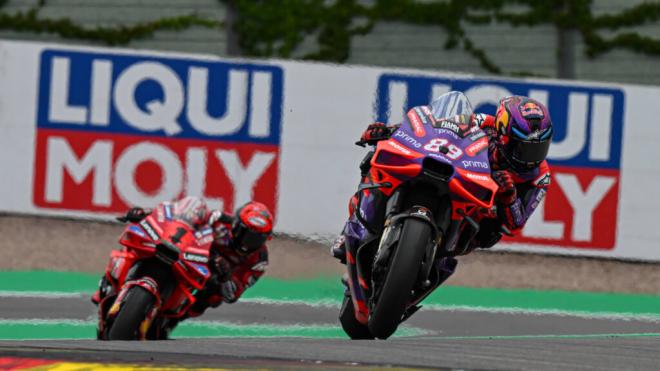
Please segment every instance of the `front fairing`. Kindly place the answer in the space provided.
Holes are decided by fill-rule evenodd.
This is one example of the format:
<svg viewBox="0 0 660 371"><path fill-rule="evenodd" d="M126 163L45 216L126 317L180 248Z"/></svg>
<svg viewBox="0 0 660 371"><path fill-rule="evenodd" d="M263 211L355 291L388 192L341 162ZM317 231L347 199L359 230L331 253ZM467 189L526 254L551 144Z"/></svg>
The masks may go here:
<svg viewBox="0 0 660 371"><path fill-rule="evenodd" d="M447 182L461 188L455 195L475 201L470 195L476 196L477 203L483 207L490 207L497 187L490 177L490 166L488 158L488 139L485 133L464 114L444 119L438 119L434 117L430 106L419 106L410 110L399 127L392 135L390 139L379 143L371 165L389 175L375 181L383 181L389 177L393 178L396 185L419 176L423 173L425 165L428 165L430 160L446 164L452 167L454 171L446 178Z"/></svg>
<svg viewBox="0 0 660 371"><path fill-rule="evenodd" d="M124 247L125 258L129 258L132 264L124 269L129 269L136 261L156 256L157 245L165 240L175 246L179 252L179 257L172 265L173 271L181 281L195 289L201 289L211 274L208 267L211 246L213 239L212 230L209 226L195 231L187 222L170 217L166 210L166 205L161 204L148 216L140 222L127 225L119 241Z"/></svg>

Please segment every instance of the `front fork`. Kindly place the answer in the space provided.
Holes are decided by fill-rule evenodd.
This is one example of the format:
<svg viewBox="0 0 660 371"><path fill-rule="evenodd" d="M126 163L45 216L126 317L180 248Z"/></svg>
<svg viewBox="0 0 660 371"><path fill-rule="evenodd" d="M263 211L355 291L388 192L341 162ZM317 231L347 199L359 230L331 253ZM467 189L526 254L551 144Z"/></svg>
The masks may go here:
<svg viewBox="0 0 660 371"><path fill-rule="evenodd" d="M405 316L409 316L419 308L415 306L453 274L457 263L455 259L448 257L436 259L437 250L442 241L442 232L435 226L431 212L426 207L416 206L405 212L391 217L385 223L386 227L381 236L377 249L373 245L379 235L371 235L366 239L362 241L350 239L346 239L346 262L348 273L348 285L354 305L356 318L359 322L366 325L369 317L369 302L378 296L379 284L385 279L389 265L390 256L399 240L405 219L412 218L423 220L433 229L433 240L426 247L425 257L418 275L417 283L408 309L414 309ZM370 285L365 280L367 267L370 271ZM365 264L365 259L373 259L371 264ZM373 253L369 254L370 249L376 249ZM361 246L354 246L359 241Z"/></svg>

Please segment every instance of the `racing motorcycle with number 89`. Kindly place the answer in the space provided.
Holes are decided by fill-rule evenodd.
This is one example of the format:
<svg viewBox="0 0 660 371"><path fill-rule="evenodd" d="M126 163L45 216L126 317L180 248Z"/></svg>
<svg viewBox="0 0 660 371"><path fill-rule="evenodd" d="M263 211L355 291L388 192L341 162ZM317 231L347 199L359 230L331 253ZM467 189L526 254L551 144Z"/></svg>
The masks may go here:
<svg viewBox="0 0 660 371"><path fill-rule="evenodd" d="M488 138L478 125L471 123L472 107L466 96L459 92L448 92L426 106L414 107L409 111L401 124L387 140L378 141L375 150L368 159L370 167L352 202L349 219L342 234L346 250L347 274L344 281L348 286L340 313L340 321L345 332L353 339L386 339L394 333L399 325L420 308L420 303L453 273L457 263L455 256L466 254L476 248L474 239L483 220L496 218L494 198L499 186L492 178L488 156ZM502 225L500 233L511 234ZM365 146L366 142L360 141L355 144Z"/></svg>

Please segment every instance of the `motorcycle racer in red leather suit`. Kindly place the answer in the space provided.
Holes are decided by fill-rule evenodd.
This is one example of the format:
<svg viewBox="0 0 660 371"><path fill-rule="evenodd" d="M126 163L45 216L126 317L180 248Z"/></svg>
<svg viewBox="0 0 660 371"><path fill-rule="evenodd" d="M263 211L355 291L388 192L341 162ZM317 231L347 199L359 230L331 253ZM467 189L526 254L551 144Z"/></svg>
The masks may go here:
<svg viewBox="0 0 660 371"><path fill-rule="evenodd" d="M477 113L472 114L470 120L481 127L489 139L488 153L493 179L500 185L496 197L497 217L484 219L481 224L475 242L479 248L490 248L502 238L502 226L515 235L523 228L528 219L543 199L550 184L550 171L546 159L553 133L551 118L547 108L536 100L522 96L512 96L501 99L495 116ZM374 123L369 125L362 135L361 140L366 143L372 144L389 138L399 125L389 126L382 123ZM331 248L332 255L345 263L345 248L342 234ZM363 182L369 182L365 177L368 172L373 152L370 152L361 163ZM349 213L355 206L357 197L353 196L349 204Z"/></svg>
<svg viewBox="0 0 660 371"><path fill-rule="evenodd" d="M266 206L258 202L249 202L240 207L233 216L218 210L209 210L206 204L201 198L188 196L174 202L167 202L176 213L184 213L186 218L197 230L209 225L213 231L213 242L210 256L212 276L204 289L196 293L197 300L185 317L195 317L201 315L209 307L216 307L223 303L232 303L237 301L248 287L253 285L263 275L268 264L268 250L265 243L270 238L274 219ZM119 221L137 223L151 213L139 207L132 207L123 217L117 218ZM92 302L97 304L106 296L110 294L106 291L111 287L102 278L99 289L92 297ZM173 322L170 329L177 324Z"/></svg>

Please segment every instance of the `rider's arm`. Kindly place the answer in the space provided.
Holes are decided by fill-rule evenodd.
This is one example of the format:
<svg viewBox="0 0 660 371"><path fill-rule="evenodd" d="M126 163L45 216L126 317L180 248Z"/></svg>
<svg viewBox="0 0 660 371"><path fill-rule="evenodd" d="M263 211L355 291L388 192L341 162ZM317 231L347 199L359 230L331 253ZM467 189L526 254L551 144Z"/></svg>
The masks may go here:
<svg viewBox="0 0 660 371"><path fill-rule="evenodd" d="M251 254L245 262L234 270L229 281L222 285L222 291L223 301L229 303L235 302L239 299L246 289L255 284L259 278L263 275L268 264L268 254L267 247L264 245L263 247Z"/></svg>
<svg viewBox="0 0 660 371"><path fill-rule="evenodd" d="M211 227L215 227L221 224L229 224L233 223L234 219L232 215L224 213L220 210L214 210L209 213L207 218L207 222Z"/></svg>
<svg viewBox="0 0 660 371"><path fill-rule="evenodd" d="M545 196L550 182L550 172L546 162L541 164L539 175L534 180L519 184L517 187L519 191L514 201L500 205L500 216L504 224L513 231L520 230L525 224L534 211Z"/></svg>

